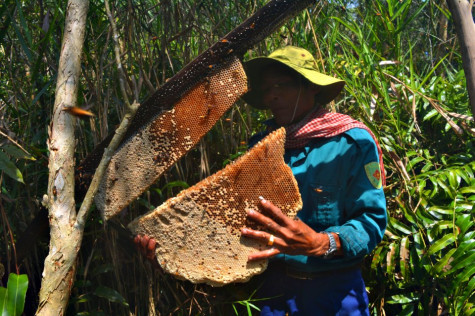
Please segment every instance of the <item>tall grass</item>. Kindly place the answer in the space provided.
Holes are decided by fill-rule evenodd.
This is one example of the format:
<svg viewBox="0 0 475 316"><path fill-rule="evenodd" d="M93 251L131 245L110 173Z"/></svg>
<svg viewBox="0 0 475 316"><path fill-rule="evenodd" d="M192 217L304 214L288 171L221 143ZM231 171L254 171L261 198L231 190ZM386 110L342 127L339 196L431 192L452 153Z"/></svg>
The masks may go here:
<svg viewBox="0 0 475 316"><path fill-rule="evenodd" d="M319 1L246 54L245 59L265 54L285 44L301 46L313 52L322 71L345 79L346 87L340 98L330 107L364 121L375 133L383 148L388 181L386 189L390 220L385 238L367 261L365 272L373 315L435 314L474 315L474 213L475 196L473 134L474 123L470 116L464 75L453 28L449 23L446 37L441 26L449 11L435 0L382 0L338 1ZM167 173L113 222L104 223L95 211L87 225L68 314L165 315L253 314L253 288L251 284L233 285L218 289L176 280L172 277L151 269L138 254L125 227L129 221L215 171L245 151L247 138L262 127L261 122L270 115L238 102L204 138L202 142ZM0 170L2 226L1 259L7 273L14 265L15 253L9 233L16 242L38 210L42 195L46 192L47 172L47 127L54 99L54 84L64 22L65 3L58 1L26 2L9 0L0 5L0 132ZM130 96L143 100L187 63L263 5L264 0L248 1L174 0L160 1L139 0L111 2L119 30L123 62ZM124 113L114 62L110 28L102 1L91 1L86 46L83 57L83 75L79 94L80 104L97 115L94 119L78 122L77 160L81 159L114 128ZM47 236L34 243L20 269L30 277L26 310L33 312L47 246Z"/></svg>
<svg viewBox="0 0 475 316"><path fill-rule="evenodd" d="M374 314L406 315L447 313L451 315L471 315L475 313L474 302L473 260L475 255L473 220L475 215L473 201L475 196L473 174L475 168L472 133L466 126L470 115L462 70L454 70L454 61L449 56L457 53L451 51L435 60L432 46L427 45L436 38L436 17L427 17L427 8L433 5L428 1L371 1L362 11L359 7L346 13L354 18L346 20L344 16L332 16L332 31L327 42L333 62L332 69L347 81L345 96L338 105L341 110L349 110L368 124L379 138L383 149L388 176L387 194L390 218L385 239L377 248L371 258L368 274ZM468 115L458 121L448 114L453 112ZM433 6L442 15L441 8Z"/></svg>

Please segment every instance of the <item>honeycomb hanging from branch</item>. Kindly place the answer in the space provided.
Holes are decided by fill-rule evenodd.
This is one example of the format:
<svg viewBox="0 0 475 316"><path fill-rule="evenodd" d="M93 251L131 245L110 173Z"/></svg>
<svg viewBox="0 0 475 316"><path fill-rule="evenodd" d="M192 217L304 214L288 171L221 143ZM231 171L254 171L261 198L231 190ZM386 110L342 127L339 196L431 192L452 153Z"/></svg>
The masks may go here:
<svg viewBox="0 0 475 316"><path fill-rule="evenodd" d="M234 58L221 65L209 65L215 69L214 73L198 83L178 101L174 108L161 114L144 128L124 143L113 156L95 199L96 206L101 210L104 218L108 219L116 214L142 193L182 156L198 143L204 134L209 131L216 122L236 101L243 94L247 91L247 79L241 64L238 59Z"/></svg>
<svg viewBox="0 0 475 316"><path fill-rule="evenodd" d="M247 259L250 253L267 248L262 242L241 236L240 229L246 227L260 228L246 220L246 209L258 209L260 195L271 201L291 218L303 207L297 183L290 169L283 160L285 137L285 129L281 128L268 136L236 161L225 168L195 185L181 192L175 197L170 199L153 211L134 220L128 227L135 234L145 234L157 240L156 256L159 263L163 269L181 279L186 279L194 283L207 283L214 286L220 286L232 282L244 282L254 275L263 272L267 266L267 259L249 263Z"/></svg>

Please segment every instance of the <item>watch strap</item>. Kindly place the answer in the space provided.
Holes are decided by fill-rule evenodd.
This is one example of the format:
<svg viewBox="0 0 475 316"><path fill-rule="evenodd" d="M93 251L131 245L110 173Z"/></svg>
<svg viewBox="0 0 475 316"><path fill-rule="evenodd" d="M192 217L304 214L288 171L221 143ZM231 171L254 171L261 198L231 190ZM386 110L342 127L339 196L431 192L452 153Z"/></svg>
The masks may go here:
<svg viewBox="0 0 475 316"><path fill-rule="evenodd" d="M324 231L323 233L327 234L329 238L329 248L325 253L323 257L324 259L328 259L332 258L337 250L337 247L335 239L332 233Z"/></svg>

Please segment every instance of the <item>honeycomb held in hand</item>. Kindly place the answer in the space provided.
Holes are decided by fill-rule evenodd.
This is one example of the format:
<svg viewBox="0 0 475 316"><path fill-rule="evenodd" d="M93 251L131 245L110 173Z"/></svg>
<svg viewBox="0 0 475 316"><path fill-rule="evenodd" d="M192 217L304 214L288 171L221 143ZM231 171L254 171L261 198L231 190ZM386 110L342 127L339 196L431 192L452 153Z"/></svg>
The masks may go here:
<svg viewBox="0 0 475 316"><path fill-rule="evenodd" d="M161 114L143 129L124 143L116 152L111 160L95 199L96 205L102 212L104 218L108 219L116 214L142 193L159 178L162 174L195 145L202 137L247 89L247 79L241 64L238 59L234 58L220 66L216 66L216 71L204 80L198 83L181 98L172 109Z"/></svg>
<svg viewBox="0 0 475 316"><path fill-rule="evenodd" d="M267 266L267 259L249 263L247 259L249 254L269 247L260 241L241 236L240 230L245 226L257 228L246 219L246 209L258 209L259 196L263 196L280 208L291 218L303 207L297 183L290 169L283 160L285 137L285 129L281 128L268 136L237 160L220 171L189 188L181 192L175 197L170 199L153 211L134 220L128 227L135 234L145 234L155 239L157 243L156 254L158 262L165 271L181 279L186 279L194 283L207 283L214 286L220 286L232 282L245 282L252 276L263 272Z"/></svg>

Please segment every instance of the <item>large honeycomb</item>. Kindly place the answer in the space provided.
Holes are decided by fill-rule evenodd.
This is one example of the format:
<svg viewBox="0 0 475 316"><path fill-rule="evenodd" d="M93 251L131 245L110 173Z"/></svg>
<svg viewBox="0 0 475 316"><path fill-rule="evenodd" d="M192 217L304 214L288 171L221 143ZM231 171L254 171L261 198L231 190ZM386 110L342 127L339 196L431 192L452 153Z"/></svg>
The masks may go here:
<svg viewBox="0 0 475 316"><path fill-rule="evenodd" d="M246 210L252 208L258 210L260 195L271 201L291 218L303 207L297 183L290 169L283 161L285 137L285 129L281 128L268 136L237 160L220 171L178 194L154 210L134 220L128 227L135 234L145 234L154 238L157 242L156 254L158 262L165 271L181 279L185 279L195 283L207 283L214 286L220 286L232 282L245 282L252 276L263 272L267 266L267 259L249 263L247 259L250 253L267 248L262 242L250 238L242 237L240 231L244 226L258 228L255 224L246 220Z"/></svg>
<svg viewBox="0 0 475 316"><path fill-rule="evenodd" d="M239 59L235 59L220 66L215 66L216 71L203 81L196 85L181 98L171 110L164 112L143 129L137 133L118 149L111 160L95 199L96 205L102 212L105 219L112 217L147 189L164 172L196 144L201 138L247 89L247 79Z"/></svg>

